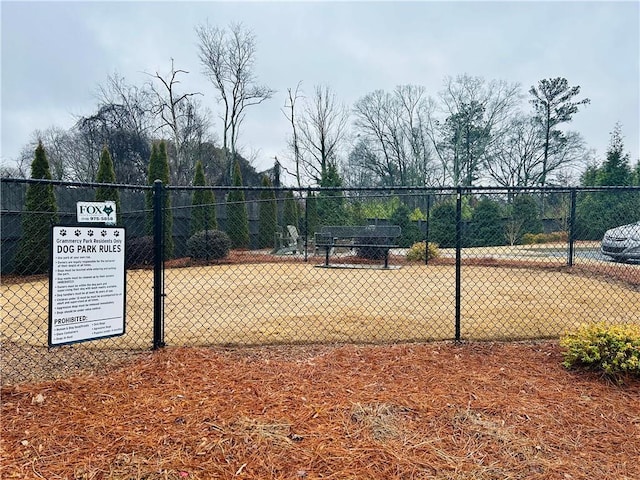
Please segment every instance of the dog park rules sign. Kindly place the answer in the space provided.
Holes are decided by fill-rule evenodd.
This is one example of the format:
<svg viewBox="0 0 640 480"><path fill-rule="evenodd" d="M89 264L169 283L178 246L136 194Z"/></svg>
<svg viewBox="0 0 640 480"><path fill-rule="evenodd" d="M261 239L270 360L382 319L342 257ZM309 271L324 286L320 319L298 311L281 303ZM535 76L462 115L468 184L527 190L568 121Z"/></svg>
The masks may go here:
<svg viewBox="0 0 640 480"><path fill-rule="evenodd" d="M52 226L50 282L49 320L49 346L56 346L121 335L125 334L125 292L126 288L125 255L125 229L121 227L101 226L96 227L74 226Z"/></svg>

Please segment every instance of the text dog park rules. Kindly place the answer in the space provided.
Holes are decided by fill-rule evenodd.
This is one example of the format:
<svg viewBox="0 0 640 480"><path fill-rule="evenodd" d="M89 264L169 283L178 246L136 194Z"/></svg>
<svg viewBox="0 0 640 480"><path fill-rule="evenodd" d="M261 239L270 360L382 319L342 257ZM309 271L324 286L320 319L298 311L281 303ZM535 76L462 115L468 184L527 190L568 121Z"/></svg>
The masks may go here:
<svg viewBox="0 0 640 480"><path fill-rule="evenodd" d="M52 262L50 272L49 346L54 346L120 335L125 333L125 230L121 227L100 226L96 227L74 226L52 226Z"/></svg>

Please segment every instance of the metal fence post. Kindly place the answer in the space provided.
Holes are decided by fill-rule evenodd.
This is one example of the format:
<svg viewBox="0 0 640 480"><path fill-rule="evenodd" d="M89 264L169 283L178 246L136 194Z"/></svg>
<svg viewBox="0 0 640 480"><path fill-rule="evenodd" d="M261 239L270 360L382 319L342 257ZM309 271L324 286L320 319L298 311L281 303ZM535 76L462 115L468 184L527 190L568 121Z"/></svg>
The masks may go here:
<svg viewBox="0 0 640 480"><path fill-rule="evenodd" d="M575 231L576 200L576 189L572 187L570 197L570 216L569 221L568 244L568 266L572 267L574 263L574 253Z"/></svg>
<svg viewBox="0 0 640 480"><path fill-rule="evenodd" d="M307 262L308 260L308 248L309 226L308 218L309 214L309 210L308 206L309 198L311 191L308 187L307 194L305 200L305 225L304 229L305 233L304 240L304 261Z"/></svg>
<svg viewBox="0 0 640 480"><path fill-rule="evenodd" d="M164 189L161 180L155 180L153 188L153 218L154 252L153 303L154 306L153 321L153 348L154 350L165 346L164 339L164 313L163 309L164 285L163 276L164 248L164 240L163 236L164 232L163 217Z"/></svg>
<svg viewBox="0 0 640 480"><path fill-rule="evenodd" d="M459 185L457 188L456 211L456 258L455 263L456 267L455 278L455 287L456 291L455 296L455 341L459 342L461 338L461 259L462 237L462 189Z"/></svg>
<svg viewBox="0 0 640 480"><path fill-rule="evenodd" d="M425 239L425 265L428 265L429 247L429 232L430 210L430 201L431 197L430 194L427 194L426 218Z"/></svg>

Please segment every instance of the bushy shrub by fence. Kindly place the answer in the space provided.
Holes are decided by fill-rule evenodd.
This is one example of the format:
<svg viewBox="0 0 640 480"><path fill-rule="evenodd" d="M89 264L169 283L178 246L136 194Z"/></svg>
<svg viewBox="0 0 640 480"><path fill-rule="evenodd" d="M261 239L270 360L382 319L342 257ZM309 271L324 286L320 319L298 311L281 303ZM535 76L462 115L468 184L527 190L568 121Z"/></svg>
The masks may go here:
<svg viewBox="0 0 640 480"><path fill-rule="evenodd" d="M438 248L436 244L432 243L421 242L417 242L411 246L406 255L407 260L411 262L425 262L431 259L437 258L439 254Z"/></svg>
<svg viewBox="0 0 640 480"><path fill-rule="evenodd" d="M193 235L187 242L187 253L191 258L199 260L216 260L221 259L227 256L231 247L231 241L228 235L224 232L216 230L204 230Z"/></svg>
<svg viewBox="0 0 640 480"><path fill-rule="evenodd" d="M619 381L623 381L626 376L635 376L640 377L640 325L634 325L626 324L622 325L608 324L604 322L597 322L584 325L568 332L561 338L560 345L564 350L564 365L569 368L580 367L603 372L605 374Z"/></svg>

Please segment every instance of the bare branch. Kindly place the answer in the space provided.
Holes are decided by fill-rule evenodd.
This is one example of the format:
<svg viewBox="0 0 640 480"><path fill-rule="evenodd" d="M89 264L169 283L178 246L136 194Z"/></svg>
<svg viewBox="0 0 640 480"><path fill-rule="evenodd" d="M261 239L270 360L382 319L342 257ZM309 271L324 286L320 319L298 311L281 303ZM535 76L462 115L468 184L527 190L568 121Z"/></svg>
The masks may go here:
<svg viewBox="0 0 640 480"><path fill-rule="evenodd" d="M218 93L218 101L222 103L224 108L221 117L223 121L223 153L226 157L228 151L232 157L227 160L227 182L231 181L237 142L239 137L240 127L245 117L245 109L259 104L272 97L275 91L265 86L258 85L253 72L256 52L255 35L250 31L245 29L242 24L237 23L230 25L228 30L219 29L208 24L197 26L196 31L199 42L199 56L205 73Z"/></svg>

